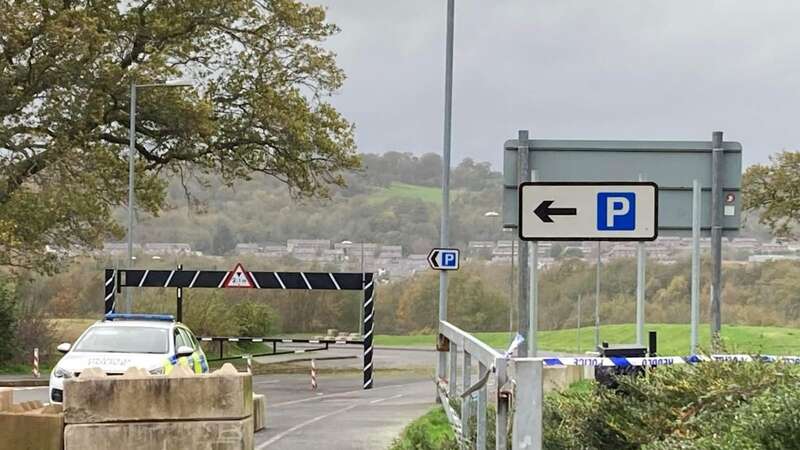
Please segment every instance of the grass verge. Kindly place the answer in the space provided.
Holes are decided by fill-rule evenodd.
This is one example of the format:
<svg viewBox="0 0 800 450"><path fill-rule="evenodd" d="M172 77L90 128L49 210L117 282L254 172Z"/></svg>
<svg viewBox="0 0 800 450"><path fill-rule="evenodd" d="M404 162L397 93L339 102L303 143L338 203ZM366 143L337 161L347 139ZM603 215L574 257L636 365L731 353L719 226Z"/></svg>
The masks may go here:
<svg viewBox="0 0 800 450"><path fill-rule="evenodd" d="M740 353L788 355L797 355L800 351L800 329L776 327L727 325L722 327L722 336L724 345L728 353ZM540 350L559 352L582 352L594 350L594 327L583 327L578 333L577 328L551 331L538 332L539 346ZM664 355L684 355L689 352L690 326L683 324L647 324L645 331L656 331L658 335L658 353ZM374 344L381 346L412 347L423 347L434 348L436 336L430 335L395 336L389 335L377 335ZM601 325L600 332L601 340L614 344L635 342L635 324ZM504 348L511 342L511 334L507 332L485 332L473 334L479 339L496 348ZM710 341L709 326L704 324L699 328L701 349L708 349Z"/></svg>

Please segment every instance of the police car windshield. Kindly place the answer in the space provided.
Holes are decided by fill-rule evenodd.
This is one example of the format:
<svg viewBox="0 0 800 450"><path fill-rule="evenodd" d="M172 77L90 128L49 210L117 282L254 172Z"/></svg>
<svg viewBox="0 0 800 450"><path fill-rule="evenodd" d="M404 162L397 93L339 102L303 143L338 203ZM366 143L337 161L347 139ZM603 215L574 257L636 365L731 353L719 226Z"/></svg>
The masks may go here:
<svg viewBox="0 0 800 450"><path fill-rule="evenodd" d="M126 326L122 327L104 326L89 328L86 334L74 347L74 351L81 352L128 353L164 354L168 352L168 330L160 328Z"/></svg>

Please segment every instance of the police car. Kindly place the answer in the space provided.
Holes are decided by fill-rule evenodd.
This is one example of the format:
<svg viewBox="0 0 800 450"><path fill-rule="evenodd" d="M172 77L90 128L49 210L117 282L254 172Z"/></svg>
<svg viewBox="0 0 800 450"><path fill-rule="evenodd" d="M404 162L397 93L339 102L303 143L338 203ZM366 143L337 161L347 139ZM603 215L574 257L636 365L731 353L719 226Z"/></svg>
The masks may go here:
<svg viewBox="0 0 800 450"><path fill-rule="evenodd" d="M175 321L171 315L127 314L117 314L111 313L88 328L74 344L64 343L58 346L58 350L65 354L51 372L49 387L49 398L53 403L63 403L63 385L65 379L76 377L87 368L102 368L109 376L121 375L130 367L144 368L154 375L168 375L176 365L183 365L198 373L208 373L207 359L193 333L184 325Z"/></svg>

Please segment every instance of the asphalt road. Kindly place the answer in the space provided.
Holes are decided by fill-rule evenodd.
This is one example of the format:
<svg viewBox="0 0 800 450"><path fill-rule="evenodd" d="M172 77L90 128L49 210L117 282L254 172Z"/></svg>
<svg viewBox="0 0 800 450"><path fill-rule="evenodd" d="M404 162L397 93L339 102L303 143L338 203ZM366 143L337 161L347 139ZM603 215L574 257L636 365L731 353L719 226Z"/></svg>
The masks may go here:
<svg viewBox="0 0 800 450"><path fill-rule="evenodd" d="M347 449L385 449L406 425L434 406L434 389L432 381L434 352L385 350L376 352L376 362L383 360L386 368L395 367L414 370L379 372L375 373L374 388L366 391L361 389L362 382L360 370L341 370L346 369L360 369L362 362L358 359L317 362L317 390L312 392L309 372L286 374L262 375L254 376L254 391L267 397L266 429L256 434L256 449L297 449L304 448ZM15 402L34 400L47 401L47 388L15 388ZM335 352L319 352L319 356L358 354L349 349ZM309 362L299 363L300 368L309 367Z"/></svg>
<svg viewBox="0 0 800 450"><path fill-rule="evenodd" d="M279 357L285 360L312 357L353 356L357 358L338 360L320 360L316 361L318 385L317 391L311 391L309 361L292 364L293 372L254 376L254 391L267 397L266 429L256 434L256 449L298 449L302 448L347 449L386 449L406 425L434 406L434 391L433 380L436 352L428 351L376 348L374 361L377 368L374 379L374 389L362 391L360 347L350 347ZM47 403L47 388L24 388L15 390L15 401L39 400ZM275 362L277 358L259 358L258 362Z"/></svg>

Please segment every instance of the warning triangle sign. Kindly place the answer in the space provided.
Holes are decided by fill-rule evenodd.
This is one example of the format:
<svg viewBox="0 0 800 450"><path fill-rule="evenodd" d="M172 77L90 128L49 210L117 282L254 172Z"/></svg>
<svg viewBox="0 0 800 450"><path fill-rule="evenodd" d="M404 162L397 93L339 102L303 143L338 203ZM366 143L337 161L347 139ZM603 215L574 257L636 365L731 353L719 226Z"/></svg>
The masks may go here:
<svg viewBox="0 0 800 450"><path fill-rule="evenodd" d="M241 263L237 263L233 271L229 272L225 281L223 284L223 288L253 288L255 287L250 274L246 271Z"/></svg>

